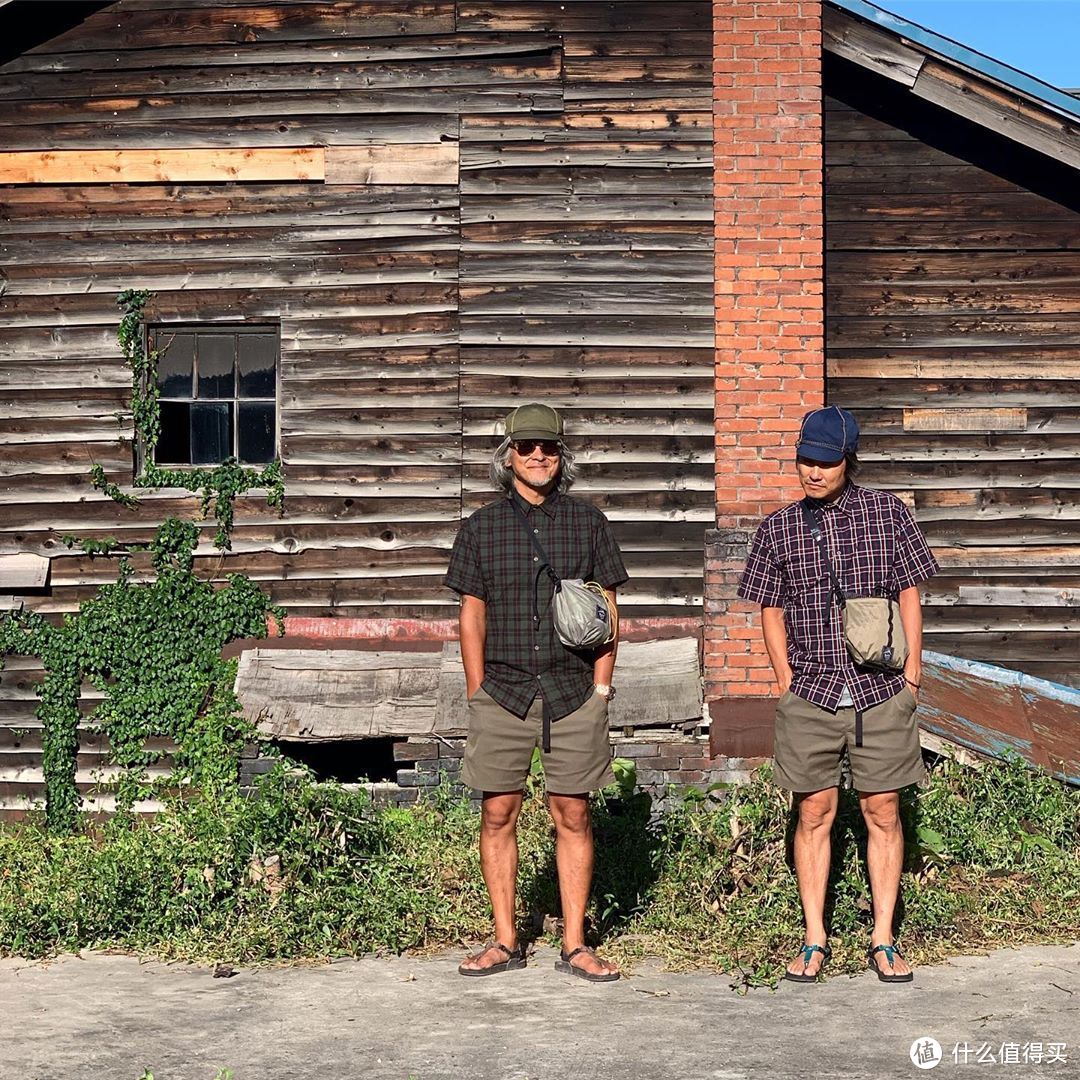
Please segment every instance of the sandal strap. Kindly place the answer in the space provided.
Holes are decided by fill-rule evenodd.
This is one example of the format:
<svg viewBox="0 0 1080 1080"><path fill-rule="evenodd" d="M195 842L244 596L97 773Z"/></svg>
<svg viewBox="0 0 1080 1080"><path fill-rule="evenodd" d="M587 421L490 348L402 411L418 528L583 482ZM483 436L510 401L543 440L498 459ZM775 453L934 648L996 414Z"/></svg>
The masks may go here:
<svg viewBox="0 0 1080 1080"><path fill-rule="evenodd" d="M512 950L499 941L495 941L486 944L479 950L468 958L471 959L477 959L492 949L499 949L505 954L508 959L513 959L518 955L517 950Z"/></svg>
<svg viewBox="0 0 1080 1080"><path fill-rule="evenodd" d="M584 945L575 949L568 954L562 951L562 961L569 963L577 956L583 954L591 956L594 959L599 960L593 948Z"/></svg>
<svg viewBox="0 0 1080 1080"><path fill-rule="evenodd" d="M890 968L894 968L894 957L899 956L903 957L898 946L894 945L880 944L871 948L870 953L872 960L878 952L884 952L888 964Z"/></svg>
<svg viewBox="0 0 1080 1080"><path fill-rule="evenodd" d="M812 960L815 952L821 952L824 958L827 954L827 948L817 944L807 944L802 947L801 952L804 973Z"/></svg>

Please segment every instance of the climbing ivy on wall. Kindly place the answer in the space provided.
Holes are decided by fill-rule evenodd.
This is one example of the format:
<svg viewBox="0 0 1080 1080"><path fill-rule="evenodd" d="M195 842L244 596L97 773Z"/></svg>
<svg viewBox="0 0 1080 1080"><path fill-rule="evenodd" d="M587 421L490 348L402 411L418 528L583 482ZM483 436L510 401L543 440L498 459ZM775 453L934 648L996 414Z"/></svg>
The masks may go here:
<svg viewBox="0 0 1080 1080"><path fill-rule="evenodd" d="M116 297L122 316L118 330L118 341L132 371L132 410L135 432L142 449L142 468L132 483L135 488L179 487L200 495L202 516L212 513L218 525L214 541L219 549L230 550L235 498L253 489L266 489L268 504L283 512L284 481L280 459L260 469L241 466L233 457L217 466L193 468L162 468L154 460L161 428L157 365L159 353L144 347L144 310L152 294L144 290L125 290ZM109 481L102 466L94 465L91 470L91 480L96 488L123 505L132 507L138 504L137 498Z"/></svg>
<svg viewBox="0 0 1080 1080"><path fill-rule="evenodd" d="M76 828L80 801L76 783L80 689L84 679L104 694L88 721L109 738L113 764L122 768L116 789L121 808L154 794L158 785L198 784L203 790L234 782L241 748L253 735L233 692L236 661L221 659L222 646L239 637L265 637L270 616L282 633L284 613L247 576L235 574L219 589L192 572L198 532L196 524L168 518L148 545L155 578L136 583L128 556L120 557L118 581L104 586L57 627L36 613L20 613L0 621L0 652L38 656L47 672L40 692L47 823L52 831L66 832ZM175 744L173 770L165 780L149 781L147 768L163 758L162 742Z"/></svg>
<svg viewBox="0 0 1080 1080"><path fill-rule="evenodd" d="M76 830L80 803L77 781L81 689L85 680L104 695L87 722L108 736L113 764L121 768L116 790L121 809L155 793L160 785L196 784L205 790L235 782L239 753L253 733L233 692L236 662L223 660L220 651L231 639L265 636L271 617L282 634L284 614L247 576L233 573L222 587L196 577L193 564L200 531L195 523L169 517L148 543L121 548L115 540L82 540L66 535L64 542L94 556L117 557L118 577L56 625L36 612L20 612L0 618L0 659L7 653L38 657L45 671L37 714L42 724L47 826L56 833ZM260 470L242 468L234 460L212 469L160 469L152 460L160 429L155 356L143 350L142 313L150 293L130 290L117 299L123 313L118 337L133 372L133 409L136 432L142 439L146 463L134 482L135 487L179 486L200 495L203 517L212 509L217 522L216 547L229 550L235 497L252 488L267 488L269 502L281 509L285 490L279 461ZM99 465L90 474L95 486L125 506L138 505L137 498L109 482ZM131 552L148 550L153 574L149 581L136 581ZM164 780L151 781L148 769L168 753L171 749L174 768Z"/></svg>

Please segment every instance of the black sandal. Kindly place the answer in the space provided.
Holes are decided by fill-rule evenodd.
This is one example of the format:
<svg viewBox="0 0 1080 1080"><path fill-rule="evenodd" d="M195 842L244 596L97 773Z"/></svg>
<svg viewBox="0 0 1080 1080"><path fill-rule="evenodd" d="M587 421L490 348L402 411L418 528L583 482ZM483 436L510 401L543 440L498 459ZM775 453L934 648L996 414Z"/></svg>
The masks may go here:
<svg viewBox="0 0 1080 1080"><path fill-rule="evenodd" d="M880 981L888 983L908 983L913 981L913 973L909 972L905 974L884 974L877 964L875 957L878 952L884 952L890 969L894 969L894 956L904 957L897 945L880 944L869 948L867 955L868 967L876 973Z"/></svg>
<svg viewBox="0 0 1080 1080"><path fill-rule="evenodd" d="M596 973L590 972L572 963L573 959L580 954L588 955L598 962L602 962L593 948L582 946L575 949L568 954L562 950L560 954L560 959L555 962L555 969L560 972L574 975L590 982L609 982L618 980L621 973L617 971L608 973Z"/></svg>
<svg viewBox="0 0 1080 1080"><path fill-rule="evenodd" d="M812 983L817 981L831 956L831 948L827 945L808 944L803 946L801 951L803 967L803 974L796 974L785 970L783 977L786 980L799 983ZM807 974L806 969L813 958L815 952L821 952L823 961L815 974Z"/></svg>
<svg viewBox="0 0 1080 1080"><path fill-rule="evenodd" d="M506 956L507 960L482 968L466 968L461 964L458 968L458 974L463 976L472 977L486 976L507 971L520 969L526 967L526 955L524 946L520 944L512 950L500 942L494 942L485 946L477 952L468 956L466 960L478 958L491 949L500 949Z"/></svg>

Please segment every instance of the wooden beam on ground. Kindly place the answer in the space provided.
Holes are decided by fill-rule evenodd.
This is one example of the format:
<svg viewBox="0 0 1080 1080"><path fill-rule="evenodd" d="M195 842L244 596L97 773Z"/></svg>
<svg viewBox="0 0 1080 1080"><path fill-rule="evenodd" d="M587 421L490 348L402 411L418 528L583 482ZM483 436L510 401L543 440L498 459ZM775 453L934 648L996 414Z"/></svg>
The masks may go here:
<svg viewBox="0 0 1080 1080"><path fill-rule="evenodd" d="M326 147L325 153L325 180L326 184L427 185L455 185L458 181L459 153L457 142L424 143Z"/></svg>
<svg viewBox="0 0 1080 1080"><path fill-rule="evenodd" d="M282 741L312 742L430 734L434 731L435 703L440 671L440 654L432 652L388 652L378 651L254 649L241 654L235 688L246 716L255 723L264 737Z"/></svg>
<svg viewBox="0 0 1080 1080"><path fill-rule="evenodd" d="M323 181L325 174L324 147L293 147L284 148L67 150L63 151L14 151L0 154L0 183L16 185L33 184L83 184L257 181Z"/></svg>
<svg viewBox="0 0 1080 1080"><path fill-rule="evenodd" d="M697 638L688 637L653 641L620 643L613 681L618 691L609 706L609 727L614 731L651 727L661 728L702 722L702 693ZM465 684L459 642L448 642L443 648L442 667L436 711L435 731L444 734L467 729Z"/></svg>

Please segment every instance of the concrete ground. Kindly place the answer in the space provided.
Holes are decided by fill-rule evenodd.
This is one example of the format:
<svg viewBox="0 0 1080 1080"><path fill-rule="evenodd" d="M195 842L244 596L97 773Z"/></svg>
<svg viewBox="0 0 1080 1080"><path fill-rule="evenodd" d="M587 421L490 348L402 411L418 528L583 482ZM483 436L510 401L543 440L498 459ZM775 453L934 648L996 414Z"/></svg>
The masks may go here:
<svg viewBox="0 0 1080 1080"><path fill-rule="evenodd" d="M1012 949L919 969L912 987L881 985L871 973L736 995L726 978L705 974L676 975L649 968L611 985L592 985L554 972L552 950L538 949L525 970L469 981L455 974L458 957L367 959L314 966L241 969L230 978L214 978L212 968L139 961L127 956L94 954L41 964L11 959L0 962L0 1077L4 1080L138 1080L146 1069L158 1080L212 1080L225 1068L238 1080L412 1080L727 1080L816 1077L874 1080L922 1075L910 1057L912 1044L930 1036L942 1046L936 1077L1080 1077L1080 951L1080 946Z"/></svg>

